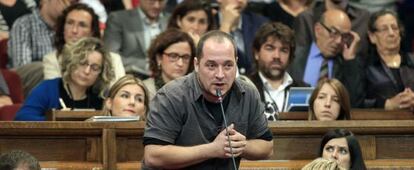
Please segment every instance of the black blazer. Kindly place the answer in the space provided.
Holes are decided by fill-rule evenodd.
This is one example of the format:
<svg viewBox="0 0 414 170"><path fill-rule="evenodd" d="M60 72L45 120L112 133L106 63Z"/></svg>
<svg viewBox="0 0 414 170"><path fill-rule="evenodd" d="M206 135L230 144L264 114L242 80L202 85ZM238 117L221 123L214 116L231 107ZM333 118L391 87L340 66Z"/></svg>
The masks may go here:
<svg viewBox="0 0 414 170"><path fill-rule="evenodd" d="M362 107L373 108L371 107L379 108L383 108L386 100L389 98L391 98L402 91L398 87L397 81L401 81L405 88L411 88L411 90L414 90L414 56L412 55L401 54L402 59L401 64L399 70L401 80L396 80L391 71L381 60L379 55L377 53L370 57L371 61L367 66L365 70L365 88L366 96Z"/></svg>

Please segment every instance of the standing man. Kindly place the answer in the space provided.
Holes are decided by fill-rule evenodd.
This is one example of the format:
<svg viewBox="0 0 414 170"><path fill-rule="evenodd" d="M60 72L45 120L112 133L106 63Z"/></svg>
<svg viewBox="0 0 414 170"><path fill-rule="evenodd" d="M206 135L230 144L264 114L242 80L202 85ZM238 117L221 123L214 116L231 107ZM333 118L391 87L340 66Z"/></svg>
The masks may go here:
<svg viewBox="0 0 414 170"><path fill-rule="evenodd" d="M221 31L231 34L235 40L237 45L237 50L238 58L237 63L239 70L240 74L249 74L253 71L252 66L253 61L251 48L254 37L254 33L258 30L261 25L268 21L266 18L245 10L247 4L247 0L216 0L219 4L220 9L218 15L219 27Z"/></svg>
<svg viewBox="0 0 414 170"><path fill-rule="evenodd" d="M219 31L213 31L206 34L201 38L197 48L197 54L194 62L195 72L169 83L159 90L151 103L150 112L148 117L144 135L144 162L143 169L195 169L199 170L218 169L226 170L233 169L231 150L232 150L238 167L241 158L250 159L265 159L273 155L273 141L272 135L267 125L267 121L263 113L264 109L257 91L254 87L242 80L236 78L236 46L230 35ZM228 136L225 130L224 119L228 121ZM222 100L216 94L216 89L224 95ZM223 105L225 118L222 117L221 102ZM232 146L227 142L229 136Z"/></svg>
<svg viewBox="0 0 414 170"><path fill-rule="evenodd" d="M273 110L277 112L284 112L288 110L285 107L287 98L287 94L291 86L292 87L303 87L307 85L301 81L294 81L293 79L286 70L288 66L294 58L295 45L294 32L287 26L279 22L269 22L262 26L256 33L253 45L254 58L258 69L249 77L256 86L259 91L262 103L265 103L266 108L272 107ZM270 120L275 117L269 116L268 119Z"/></svg>
<svg viewBox="0 0 414 170"><path fill-rule="evenodd" d="M363 98L362 71L362 65L360 60L361 56L357 56L357 50L360 39L359 35L355 32L351 30L351 22L346 13L341 10L328 10L323 14L318 22L314 24L315 41L309 47L297 46L295 53L295 58L290 66L289 71L294 79L302 80L312 86L316 86L319 79L322 78L335 78L341 81L347 89L351 97L351 103L353 106L357 106Z"/></svg>
<svg viewBox="0 0 414 170"><path fill-rule="evenodd" d="M163 12L165 6L166 0L141 0L139 8L135 9L119 11L111 13L106 24L107 27L104 34L104 41L111 51L120 54L122 58L126 72L141 78L145 78L149 76L149 65L146 52L150 44L152 39L156 37L161 32L165 30L169 16Z"/></svg>

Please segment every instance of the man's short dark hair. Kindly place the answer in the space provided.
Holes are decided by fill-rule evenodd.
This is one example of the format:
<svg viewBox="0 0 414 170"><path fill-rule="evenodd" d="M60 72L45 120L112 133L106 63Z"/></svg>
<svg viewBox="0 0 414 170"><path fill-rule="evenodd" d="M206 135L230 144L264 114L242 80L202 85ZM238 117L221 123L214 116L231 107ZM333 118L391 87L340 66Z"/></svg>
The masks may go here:
<svg viewBox="0 0 414 170"><path fill-rule="evenodd" d="M13 170L17 168L21 165L27 166L26 167L30 170L41 170L39 163L35 157L28 153L20 150L12 150L11 152L5 153L0 156L0 169L3 170Z"/></svg>
<svg viewBox="0 0 414 170"><path fill-rule="evenodd" d="M287 26L279 22L270 22L261 26L257 32L256 31L255 37L253 43L253 51L256 52L260 51L261 46L266 42L269 37L279 40L284 44L288 44L290 48L289 62L290 61L292 61L294 57L295 46L295 42L294 31Z"/></svg>
<svg viewBox="0 0 414 170"><path fill-rule="evenodd" d="M224 32L218 30L214 30L209 32L208 32L201 37L197 46L196 51L196 55L197 59L200 59L202 57L203 53L203 48L206 41L213 38L216 42L222 43L226 40L230 41L232 44L234 48L234 53L236 58L237 56L237 47L235 42L232 36Z"/></svg>

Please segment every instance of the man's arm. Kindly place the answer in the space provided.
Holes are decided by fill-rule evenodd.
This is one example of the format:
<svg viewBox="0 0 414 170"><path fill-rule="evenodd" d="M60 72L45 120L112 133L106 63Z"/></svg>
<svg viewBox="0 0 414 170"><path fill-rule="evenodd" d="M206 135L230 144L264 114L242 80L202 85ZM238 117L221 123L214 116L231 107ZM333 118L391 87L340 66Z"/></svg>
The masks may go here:
<svg viewBox="0 0 414 170"><path fill-rule="evenodd" d="M31 43L30 38L30 36L28 28L29 23L25 22L28 19L25 17L19 19L13 24L13 28L11 29L10 34L8 45L8 51L9 59L11 59L12 64L12 68L13 68L27 64L32 62L31 61L32 51L30 43Z"/></svg>
<svg viewBox="0 0 414 170"><path fill-rule="evenodd" d="M161 168L177 169L187 167L204 161L213 158L229 158L232 156L229 152L228 143L228 139L226 135L226 131L222 130L218 135L213 142L206 144L202 144L194 146L187 146L165 145L155 145L151 144L145 146L144 151L144 157L145 165L150 167ZM232 125L228 128L230 136L230 138L232 141L233 150L235 157L236 157L242 153L245 147L245 138L238 133L233 129L234 125Z"/></svg>
<svg viewBox="0 0 414 170"><path fill-rule="evenodd" d="M105 45L109 48L111 52L114 52L120 54L121 49L122 45L122 34L123 30L122 26L122 22L125 22L125 19L120 19L118 15L120 14L116 12L109 15L108 20L106 24L106 27L104 35L104 41Z"/></svg>
<svg viewBox="0 0 414 170"><path fill-rule="evenodd" d="M261 139L251 139L253 140L248 140L246 146L245 150L241 156L242 157L249 160L254 160L267 159L273 155L273 140L269 141L268 141Z"/></svg>

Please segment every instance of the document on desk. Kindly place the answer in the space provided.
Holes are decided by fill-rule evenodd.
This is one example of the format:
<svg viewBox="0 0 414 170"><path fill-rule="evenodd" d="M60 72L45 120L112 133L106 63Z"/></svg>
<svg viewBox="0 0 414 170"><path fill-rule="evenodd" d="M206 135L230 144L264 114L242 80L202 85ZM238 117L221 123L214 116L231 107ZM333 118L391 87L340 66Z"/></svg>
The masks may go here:
<svg viewBox="0 0 414 170"><path fill-rule="evenodd" d="M129 117L123 116L94 116L84 121L101 122L124 122L135 121L139 121L140 119L140 117L138 116Z"/></svg>

